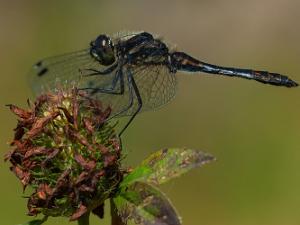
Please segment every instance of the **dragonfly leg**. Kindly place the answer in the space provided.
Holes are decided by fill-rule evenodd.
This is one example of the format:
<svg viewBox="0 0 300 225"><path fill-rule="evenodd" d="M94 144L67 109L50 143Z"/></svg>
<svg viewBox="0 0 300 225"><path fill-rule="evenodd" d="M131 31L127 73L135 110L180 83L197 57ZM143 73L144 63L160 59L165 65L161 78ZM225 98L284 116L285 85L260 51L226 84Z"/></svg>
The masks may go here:
<svg viewBox="0 0 300 225"><path fill-rule="evenodd" d="M111 87L105 89L95 88L85 88L80 90L92 90L92 91L94 94L98 92L106 94L119 95L123 95L125 90L124 81L124 75L122 71L122 69L121 69L117 71L117 75L115 79L114 79ZM125 108L120 111L116 113L107 120L109 120L114 118L125 112L130 108L132 107L133 103L133 95L131 86L129 85L130 100L129 104ZM120 91L116 91L115 88L118 81L119 81L120 87L119 85Z"/></svg>
<svg viewBox="0 0 300 225"><path fill-rule="evenodd" d="M142 107L142 99L137 86L130 70L128 70L127 75L128 82L129 88L129 90L131 94L131 98L129 106L126 110L127 110L133 106L133 94L135 94L138 103L138 107L136 110L130 118L126 125L123 128L119 134L119 138L120 137L133 120L140 111Z"/></svg>
<svg viewBox="0 0 300 225"><path fill-rule="evenodd" d="M88 69L79 69L79 71L82 75L83 76L89 76L104 75L108 75L112 72L117 68L118 64L117 63L109 67L104 70L101 71L99 70L87 68ZM92 73L86 74L82 73L85 71L88 71Z"/></svg>
<svg viewBox="0 0 300 225"><path fill-rule="evenodd" d="M123 109L118 112L111 117L109 118L111 119L116 117L120 115L125 112L132 107L133 103L133 96L132 89L130 85L128 85L129 91L130 100L128 105ZM122 94L124 94L124 75L121 69L120 72L120 86Z"/></svg>
<svg viewBox="0 0 300 225"><path fill-rule="evenodd" d="M97 93L109 94L116 95L123 95L124 93L124 79L122 76L121 70L118 70L116 73L116 75L112 82L112 84L110 87L104 88L91 88L93 87L86 88L82 88L79 90L90 90L90 95L93 95ZM119 90L115 90L118 82L120 83L120 88Z"/></svg>
<svg viewBox="0 0 300 225"><path fill-rule="evenodd" d="M109 117L109 120L114 118L120 115L125 112L133 106L133 93L131 85L128 85L129 91L130 100L128 105L123 109L113 115L114 116ZM110 93L108 94L122 95L124 94L125 88L124 79L124 75L122 69L120 69L119 73L118 77L119 75L120 87L120 92L116 93Z"/></svg>

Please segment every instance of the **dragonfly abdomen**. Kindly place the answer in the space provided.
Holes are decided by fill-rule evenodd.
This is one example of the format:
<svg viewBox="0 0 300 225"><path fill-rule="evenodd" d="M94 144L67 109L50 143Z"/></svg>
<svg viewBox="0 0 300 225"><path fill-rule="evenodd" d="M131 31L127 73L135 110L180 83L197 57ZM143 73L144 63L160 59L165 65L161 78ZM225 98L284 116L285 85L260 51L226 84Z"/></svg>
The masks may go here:
<svg viewBox="0 0 300 225"><path fill-rule="evenodd" d="M276 73L272 73L265 71L253 71L252 69L252 75L254 80L264 83L266 83L279 86L294 87L299 85L294 81L288 78L287 76Z"/></svg>
<svg viewBox="0 0 300 225"><path fill-rule="evenodd" d="M260 82L273 85L289 87L294 87L299 85L296 82L288 78L287 76L276 73L273 73L265 71L259 71L248 69L241 69L237 68L223 67L202 62L182 52L175 52L171 54L171 64L178 70L190 72L203 72L213 74L217 74L227 76L232 76L255 80Z"/></svg>

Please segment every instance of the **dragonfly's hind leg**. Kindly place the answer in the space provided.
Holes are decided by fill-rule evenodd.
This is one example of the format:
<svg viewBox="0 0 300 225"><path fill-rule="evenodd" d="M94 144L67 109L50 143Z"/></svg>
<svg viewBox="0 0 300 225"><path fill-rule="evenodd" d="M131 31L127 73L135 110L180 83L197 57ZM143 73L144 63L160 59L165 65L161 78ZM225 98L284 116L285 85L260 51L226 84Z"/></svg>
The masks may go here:
<svg viewBox="0 0 300 225"><path fill-rule="evenodd" d="M133 94L135 94L137 100L138 106L138 107L136 110L132 115L127 123L123 128L119 134L120 137L122 134L127 128L136 116L140 111L142 107L143 103L142 104L142 99L137 86L133 77L131 71L128 70L127 76L129 88L130 94L130 103L126 109L124 110L122 110L122 112L126 111L132 107L133 106L133 102L134 98Z"/></svg>

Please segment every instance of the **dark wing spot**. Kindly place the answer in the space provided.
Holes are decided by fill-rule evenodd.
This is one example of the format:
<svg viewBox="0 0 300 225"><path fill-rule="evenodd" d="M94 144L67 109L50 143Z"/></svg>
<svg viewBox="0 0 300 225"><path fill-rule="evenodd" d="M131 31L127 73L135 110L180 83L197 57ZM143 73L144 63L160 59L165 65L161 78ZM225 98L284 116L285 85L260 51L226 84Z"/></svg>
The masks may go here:
<svg viewBox="0 0 300 225"><path fill-rule="evenodd" d="M40 70L37 74L40 78L42 76L49 71L48 70L47 68L46 68L44 68Z"/></svg>
<svg viewBox="0 0 300 225"><path fill-rule="evenodd" d="M36 67L40 67L42 65L42 61L40 61L35 64Z"/></svg>

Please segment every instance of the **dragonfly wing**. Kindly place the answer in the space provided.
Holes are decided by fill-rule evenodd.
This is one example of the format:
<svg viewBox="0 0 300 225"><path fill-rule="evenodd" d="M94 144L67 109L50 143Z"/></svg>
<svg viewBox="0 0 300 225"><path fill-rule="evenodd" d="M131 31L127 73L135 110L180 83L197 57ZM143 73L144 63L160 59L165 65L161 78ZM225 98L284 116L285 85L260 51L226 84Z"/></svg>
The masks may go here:
<svg viewBox="0 0 300 225"><path fill-rule="evenodd" d="M112 78L108 75L104 76L84 76L91 72L86 69L101 70L106 68L90 56L89 49L83 50L58 56L50 57L45 59L38 62L33 66L29 72L29 79L30 85L36 95L42 92L52 90L63 87L74 86L80 88L84 88L89 87L94 85L94 80L97 79L97 85L106 86Z"/></svg>
<svg viewBox="0 0 300 225"><path fill-rule="evenodd" d="M125 116L131 116L137 111L139 104L131 83L129 83L128 76L127 72L131 72L135 81L140 95L142 99L142 107L141 111L146 111L158 108L164 105L170 101L175 96L177 85L177 80L175 74L169 72L168 68L164 66L148 66L140 66L136 68L125 68L120 68L122 74L124 85L124 90L123 94L106 94L102 92L98 92L94 93L92 97L99 99L106 106L110 106L112 110L112 115L118 115L118 117ZM119 78L118 82L114 90L117 93L121 93L121 88L120 83L122 78Z"/></svg>
<svg viewBox="0 0 300 225"><path fill-rule="evenodd" d="M145 111L152 110L164 105L170 101L175 96L177 85L177 80L175 74L169 72L169 70L164 66L151 66L147 65L129 69L132 74L142 100L142 106L141 111ZM109 96L112 106L116 111L120 112L127 107L128 109L119 114L119 116L130 116L134 114L137 110L139 105L137 97L132 87L132 84L128 83L127 74L124 74L124 86L125 90L123 95L117 98ZM129 109L128 107L130 104L132 100L132 105ZM124 69L124 73L129 70Z"/></svg>
<svg viewBox="0 0 300 225"><path fill-rule="evenodd" d="M161 65L148 66L142 67L137 69L133 72L135 81L139 90L143 103L142 111L146 111L155 109L160 107L166 104L174 98L176 93L177 85L177 81L175 73L170 73L168 67Z"/></svg>

